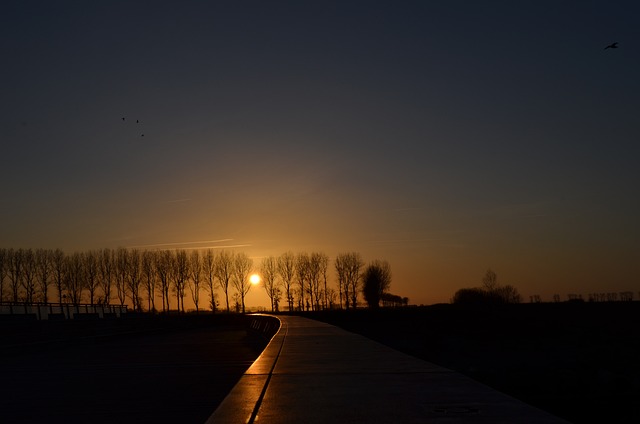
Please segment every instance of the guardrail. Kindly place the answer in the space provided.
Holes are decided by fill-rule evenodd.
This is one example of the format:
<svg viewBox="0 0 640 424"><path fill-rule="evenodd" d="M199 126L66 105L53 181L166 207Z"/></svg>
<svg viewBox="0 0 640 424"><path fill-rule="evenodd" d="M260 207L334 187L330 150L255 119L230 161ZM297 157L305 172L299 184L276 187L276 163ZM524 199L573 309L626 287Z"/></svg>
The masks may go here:
<svg viewBox="0 0 640 424"><path fill-rule="evenodd" d="M93 304L48 303L0 302L0 319L4 316L10 316L18 318L38 320L70 319L113 318L119 318L127 313L127 305Z"/></svg>

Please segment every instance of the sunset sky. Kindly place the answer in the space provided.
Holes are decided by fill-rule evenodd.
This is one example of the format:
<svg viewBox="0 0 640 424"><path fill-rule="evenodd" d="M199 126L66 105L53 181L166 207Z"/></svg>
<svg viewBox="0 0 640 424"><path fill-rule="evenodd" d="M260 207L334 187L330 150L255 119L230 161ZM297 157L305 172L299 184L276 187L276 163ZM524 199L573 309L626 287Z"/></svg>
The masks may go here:
<svg viewBox="0 0 640 424"><path fill-rule="evenodd" d="M390 291L420 305L447 302L458 288L478 285L488 267L497 272L499 283L515 285L524 297L574 293L640 290L640 4L636 1L334 1L172 1L7 1L1 6L0 133L1 144L0 247L61 248L68 252L106 247L169 248L236 247L255 259L285 251L360 252L364 260L387 259L394 273ZM266 295L254 293L247 303L267 303ZM618 49L604 48L617 41Z"/></svg>

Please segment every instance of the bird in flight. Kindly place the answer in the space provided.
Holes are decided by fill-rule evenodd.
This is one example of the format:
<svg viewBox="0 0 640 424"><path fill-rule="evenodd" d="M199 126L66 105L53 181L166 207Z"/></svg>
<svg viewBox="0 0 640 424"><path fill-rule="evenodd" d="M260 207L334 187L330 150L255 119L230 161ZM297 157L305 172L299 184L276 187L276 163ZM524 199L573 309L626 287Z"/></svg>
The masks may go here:
<svg viewBox="0 0 640 424"><path fill-rule="evenodd" d="M609 45L604 48L605 50L610 48L614 49L618 48L618 42L615 42Z"/></svg>
<svg viewBox="0 0 640 424"><path fill-rule="evenodd" d="M122 120L125 121L125 117L122 117Z"/></svg>

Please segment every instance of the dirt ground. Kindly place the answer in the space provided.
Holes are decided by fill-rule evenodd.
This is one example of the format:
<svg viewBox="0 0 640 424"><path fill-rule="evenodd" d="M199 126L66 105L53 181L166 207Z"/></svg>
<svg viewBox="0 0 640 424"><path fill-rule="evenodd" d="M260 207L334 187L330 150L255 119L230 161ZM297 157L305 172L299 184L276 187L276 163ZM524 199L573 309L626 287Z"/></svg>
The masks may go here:
<svg viewBox="0 0 640 424"><path fill-rule="evenodd" d="M40 322L23 323L0 322L2 334L0 361L1 388L0 393L0 409L3 423L63 422L68 423L203 423L215 409L266 345L267 339L247 334L244 316L201 317L160 319L132 318L110 321L44 323Z"/></svg>

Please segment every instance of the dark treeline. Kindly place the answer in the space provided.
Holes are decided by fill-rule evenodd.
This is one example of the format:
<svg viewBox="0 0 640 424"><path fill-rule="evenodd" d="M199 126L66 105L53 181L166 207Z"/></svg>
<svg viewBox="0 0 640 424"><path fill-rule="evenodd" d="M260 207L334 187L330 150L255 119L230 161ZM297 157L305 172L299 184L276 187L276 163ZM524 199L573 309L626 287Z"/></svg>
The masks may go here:
<svg viewBox="0 0 640 424"><path fill-rule="evenodd" d="M455 304L466 305L481 305L512 304L521 302L522 298L517 289L511 285L506 285L502 286L497 283L497 274L489 268L482 279L480 287L467 288L459 289L454 295L451 302Z"/></svg>
<svg viewBox="0 0 640 424"><path fill-rule="evenodd" d="M263 286L270 300L272 312L280 309L280 303L284 301L288 310L350 309L357 307L364 284L364 262L358 252L340 253L334 260L336 287L329 283L329 257L322 252L300 253L285 252L279 256L268 256L256 268L253 260L244 252L208 249L198 250L144 250L120 248L92 250L68 254L59 249L12 249L0 248L0 301L11 302L44 303L55 302L77 304L108 304L112 302L130 306L137 311L167 312L172 309L186 312L185 298L189 299L196 311L203 309L245 312L245 297L251 288L250 275L257 270L261 275ZM376 303L368 302L370 306L377 306L381 300L385 306L403 304L392 300L387 292L390 284L390 269L386 261L374 261L367 269L384 264L389 269L388 280L379 288Z"/></svg>

